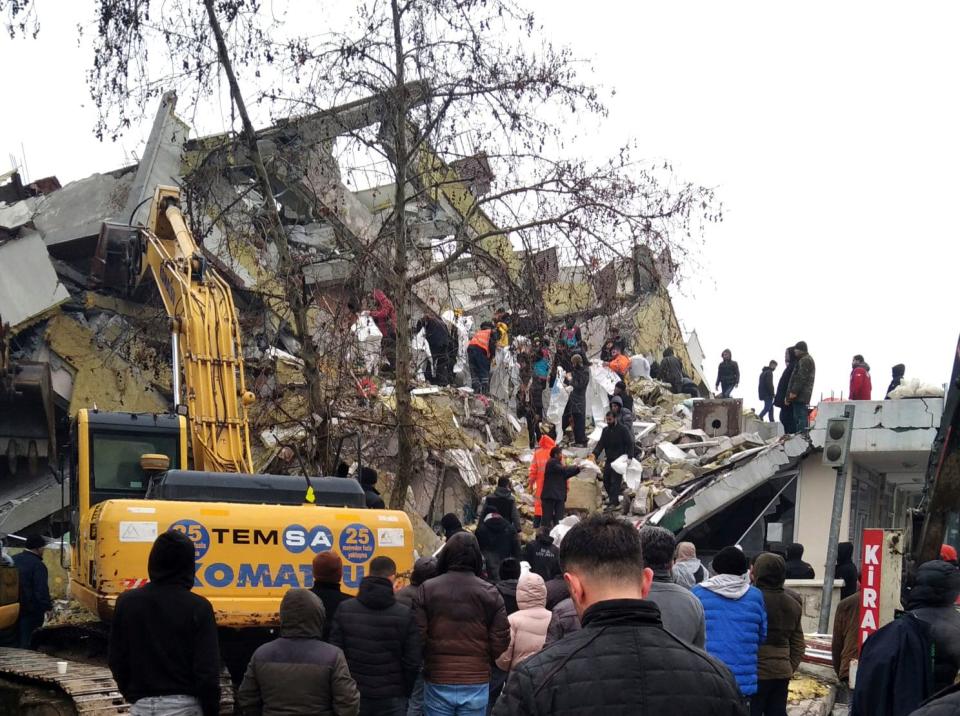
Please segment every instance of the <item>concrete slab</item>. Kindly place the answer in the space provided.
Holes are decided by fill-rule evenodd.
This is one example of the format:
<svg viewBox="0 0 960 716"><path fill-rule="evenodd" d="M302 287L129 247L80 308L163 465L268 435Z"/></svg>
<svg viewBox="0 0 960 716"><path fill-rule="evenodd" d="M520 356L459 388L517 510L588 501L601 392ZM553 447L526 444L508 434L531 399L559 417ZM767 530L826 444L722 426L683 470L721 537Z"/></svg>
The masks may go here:
<svg viewBox="0 0 960 716"><path fill-rule="evenodd" d="M11 231L30 222L35 212L36 207L40 200L36 197L31 197L8 205L0 206L0 229L5 229Z"/></svg>
<svg viewBox="0 0 960 716"><path fill-rule="evenodd" d="M134 176L131 171L118 179L110 174L95 174L67 185L61 189L45 196L37 207L34 223L52 254L58 257L74 257L91 255L103 221L121 216Z"/></svg>
<svg viewBox="0 0 960 716"><path fill-rule="evenodd" d="M30 232L23 236L0 245L0 316L15 331L48 314L59 305L70 298L70 294L60 282L52 266L42 237L37 232Z"/></svg>

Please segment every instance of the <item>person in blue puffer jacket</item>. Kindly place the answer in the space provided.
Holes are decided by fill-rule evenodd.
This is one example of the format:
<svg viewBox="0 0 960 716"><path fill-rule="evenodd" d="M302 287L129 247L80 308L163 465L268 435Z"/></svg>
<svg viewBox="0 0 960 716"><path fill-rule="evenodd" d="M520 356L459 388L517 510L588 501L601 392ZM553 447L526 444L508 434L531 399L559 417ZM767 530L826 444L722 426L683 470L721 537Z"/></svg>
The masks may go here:
<svg viewBox="0 0 960 716"><path fill-rule="evenodd" d="M730 546L722 549L712 560L714 576L694 586L692 591L703 604L706 627L706 651L725 663L734 675L741 693L748 698L757 692L758 678L758 648L765 641L767 632L767 617L763 596L760 590L750 585L748 574L749 566L747 558L740 549Z"/></svg>

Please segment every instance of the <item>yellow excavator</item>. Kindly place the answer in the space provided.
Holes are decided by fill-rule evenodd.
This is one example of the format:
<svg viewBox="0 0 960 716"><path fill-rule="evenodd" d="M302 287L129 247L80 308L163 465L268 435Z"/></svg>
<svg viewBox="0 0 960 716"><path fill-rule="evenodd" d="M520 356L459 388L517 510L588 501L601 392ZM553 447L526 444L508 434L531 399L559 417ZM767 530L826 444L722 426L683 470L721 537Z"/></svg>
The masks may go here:
<svg viewBox="0 0 960 716"><path fill-rule="evenodd" d="M320 552L335 551L344 563L343 583L347 591L356 590L372 557L391 556L401 573L412 571L414 540L411 522L403 511L366 509L363 490L356 481L344 478L253 474L247 408L255 398L245 387L242 344L230 287L206 261L181 213L178 188L159 186L155 191L146 228L104 223L92 270L94 281L130 295L151 275L170 318L174 409L170 414L137 414L81 409L71 423L70 535L71 547L70 594L88 611L108 625L119 593L146 584L148 553L157 535L169 529L182 530L195 544L197 563L194 591L211 600L221 635L221 653L233 677L239 677L250 654L278 623L278 606L286 588L312 586L312 558ZM40 642L61 644L81 638L75 626L50 629L61 637ZM0 658L0 674L12 669Z"/></svg>

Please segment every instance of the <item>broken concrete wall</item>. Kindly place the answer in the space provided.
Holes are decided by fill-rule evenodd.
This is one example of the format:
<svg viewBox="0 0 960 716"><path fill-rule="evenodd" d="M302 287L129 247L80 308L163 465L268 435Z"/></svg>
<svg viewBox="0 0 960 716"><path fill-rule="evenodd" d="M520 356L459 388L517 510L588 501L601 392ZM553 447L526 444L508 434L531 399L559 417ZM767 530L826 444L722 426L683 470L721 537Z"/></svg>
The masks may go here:
<svg viewBox="0 0 960 716"><path fill-rule="evenodd" d="M68 291L60 282L52 266L43 240L39 233L27 230L24 235L0 244L0 318L15 331L48 315L71 297Z"/></svg>

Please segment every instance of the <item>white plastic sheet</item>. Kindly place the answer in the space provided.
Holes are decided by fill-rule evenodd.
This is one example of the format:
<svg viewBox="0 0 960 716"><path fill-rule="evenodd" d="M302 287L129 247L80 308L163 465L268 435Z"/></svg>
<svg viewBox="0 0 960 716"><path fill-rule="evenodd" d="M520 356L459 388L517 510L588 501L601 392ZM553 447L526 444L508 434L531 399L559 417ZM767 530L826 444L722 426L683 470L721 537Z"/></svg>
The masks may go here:
<svg viewBox="0 0 960 716"><path fill-rule="evenodd" d="M376 375L378 371L380 362L380 350L382 335L375 322L368 313L362 312L350 330L355 335L358 345L360 357L364 364L366 372Z"/></svg>
<svg viewBox="0 0 960 716"><path fill-rule="evenodd" d="M467 347L472 333L474 322L472 317L466 316L461 316L454 321L458 334L458 346L457 359L454 368L454 373L469 373L467 361ZM466 382L469 384L469 378Z"/></svg>
<svg viewBox="0 0 960 716"><path fill-rule="evenodd" d="M551 530L550 535L554 540L554 543L559 547L565 534L581 520L575 515L570 515L565 517Z"/></svg>
<svg viewBox="0 0 960 716"><path fill-rule="evenodd" d="M555 382L550 389L550 399L546 414L546 420L551 423L557 426L561 425L564 411L569 398L570 388L564 384L564 372L562 368L558 368Z"/></svg>
<svg viewBox="0 0 960 716"><path fill-rule="evenodd" d="M422 328L413 338L412 343L412 357L413 363L416 368L417 378L422 381L424 380L426 364L430 363L432 372L432 358L424 329Z"/></svg>

